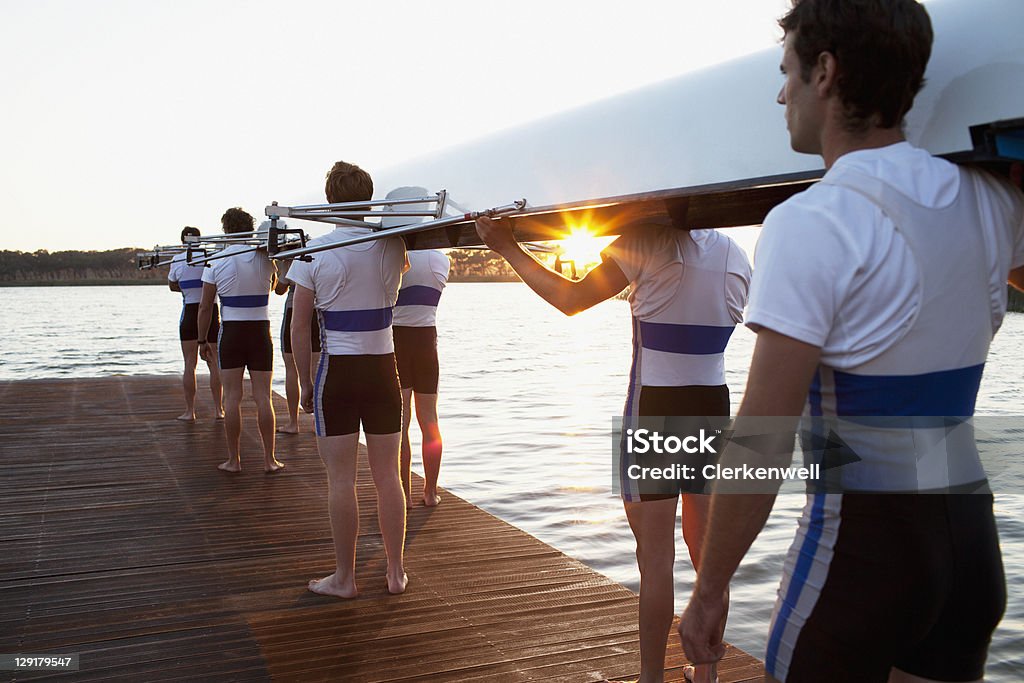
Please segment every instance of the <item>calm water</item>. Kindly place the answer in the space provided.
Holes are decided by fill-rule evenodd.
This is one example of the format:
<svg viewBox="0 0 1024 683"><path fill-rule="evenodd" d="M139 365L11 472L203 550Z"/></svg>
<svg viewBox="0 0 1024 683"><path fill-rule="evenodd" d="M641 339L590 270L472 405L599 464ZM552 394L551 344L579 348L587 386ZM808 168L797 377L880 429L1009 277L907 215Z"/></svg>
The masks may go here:
<svg viewBox="0 0 1024 683"><path fill-rule="evenodd" d="M621 412L630 358L630 313L625 301L610 301L568 319L519 284L453 284L445 291L438 323L442 368L440 413L445 446L441 485L635 590L639 585L632 540L618 497L611 493L609 432L612 418ZM181 298L161 287L5 288L9 323L0 327L0 379L178 373L181 361L176 331ZM727 639L762 658L768 622L783 558L802 504L802 496L780 496L770 520L737 573ZM1024 680L1024 495L1001 495L996 501L1009 590L1009 604L989 658L989 680L1006 682ZM978 404L978 414L1018 415L1024 390L1024 314L1010 314L994 344ZM755 335L739 328L727 352L727 375L735 409L743 388ZM692 587L693 572L680 541L677 548L677 610ZM273 326L279 325L283 296L272 298ZM274 388L283 394L283 370L278 356Z"/></svg>

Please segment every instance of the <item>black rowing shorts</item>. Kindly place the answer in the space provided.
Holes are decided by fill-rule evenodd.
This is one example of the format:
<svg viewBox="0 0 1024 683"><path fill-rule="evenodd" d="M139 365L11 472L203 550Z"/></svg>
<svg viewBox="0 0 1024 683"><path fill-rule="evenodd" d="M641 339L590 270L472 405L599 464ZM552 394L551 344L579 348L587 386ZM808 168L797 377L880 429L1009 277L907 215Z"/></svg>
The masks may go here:
<svg viewBox="0 0 1024 683"><path fill-rule="evenodd" d="M293 307L285 307L281 331L281 341L283 353L291 354L292 350L290 336ZM321 352L321 336L318 317L315 311L312 315L310 336L311 342L311 351L317 353Z"/></svg>
<svg viewBox="0 0 1024 683"><path fill-rule="evenodd" d="M402 404L394 353L376 355L322 355L314 389L314 417L317 436L336 436L358 433L361 425L366 434L393 434L401 431Z"/></svg>
<svg viewBox="0 0 1024 683"><path fill-rule="evenodd" d="M393 326L395 353L401 388L425 394L436 394L438 390L439 370L436 327L417 327Z"/></svg>
<svg viewBox="0 0 1024 683"><path fill-rule="evenodd" d="M179 337L181 341L198 341L198 317L199 303L184 304L179 323ZM210 343L217 343L219 332L219 319L218 308L214 305L212 313L211 322L208 331L206 341Z"/></svg>
<svg viewBox="0 0 1024 683"><path fill-rule="evenodd" d="M786 682L885 683L891 666L921 678L948 681L972 681L982 679L989 642L1005 608L1006 586L990 494L832 494L810 494L794 540L788 552L770 628L766 654L766 671Z"/></svg>
<svg viewBox="0 0 1024 683"><path fill-rule="evenodd" d="M224 370L247 367L250 371L273 371L273 347L271 338L269 321L223 321L218 350L220 369Z"/></svg>
<svg viewBox="0 0 1024 683"><path fill-rule="evenodd" d="M641 386L638 413L642 420L636 424L666 435L684 436L699 434L702 428L707 435L722 427L721 423L712 424L708 417L728 417L730 413L729 392L727 385L710 386L694 385L690 386ZM628 488L623 480L623 498L629 501L659 500L673 498L681 494L701 493L706 491L707 482L702 475L704 465L714 462L715 455L698 453L656 454L627 454L623 447L622 456L624 465L635 464L645 467L664 468L677 463L691 467L692 479L646 479L636 482L635 489ZM712 445L719 454L724 441L716 434Z"/></svg>

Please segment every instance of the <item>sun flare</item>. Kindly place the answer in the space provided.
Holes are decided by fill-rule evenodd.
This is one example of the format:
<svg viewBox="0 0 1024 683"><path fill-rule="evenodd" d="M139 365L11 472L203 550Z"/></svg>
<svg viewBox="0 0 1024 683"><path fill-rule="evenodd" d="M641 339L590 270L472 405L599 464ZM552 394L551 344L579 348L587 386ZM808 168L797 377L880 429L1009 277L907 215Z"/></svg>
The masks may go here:
<svg viewBox="0 0 1024 683"><path fill-rule="evenodd" d="M562 261L573 261L578 269L583 269L601 262L601 252L608 244L614 240L615 236L597 236L585 227L574 227L570 229L569 235L556 243L560 249L560 257Z"/></svg>

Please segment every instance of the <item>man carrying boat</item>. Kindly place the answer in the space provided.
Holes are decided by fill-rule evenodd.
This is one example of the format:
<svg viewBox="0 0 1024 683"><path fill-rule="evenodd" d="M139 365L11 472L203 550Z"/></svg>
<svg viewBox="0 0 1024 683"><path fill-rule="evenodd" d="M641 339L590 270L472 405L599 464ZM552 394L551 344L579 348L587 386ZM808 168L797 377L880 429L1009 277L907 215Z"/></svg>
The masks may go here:
<svg viewBox="0 0 1024 683"><path fill-rule="evenodd" d="M624 419L652 416L729 416L729 394L724 375L724 351L734 326L741 321L751 270L744 252L728 237L713 230L686 231L667 226L640 225L605 248L603 262L579 281L570 280L547 268L517 243L507 222L479 218L476 231L489 247L504 257L530 288L568 316L611 298L632 283L629 299L634 318L633 358ZM644 488L623 480L622 493L626 515L637 542L637 558L641 576L640 615L641 683L663 681L667 640L673 616L673 572L676 510L682 493L682 533L694 567L700 569L708 497L680 486L680 480L669 487ZM715 680L714 664L687 673L698 682ZM728 597L723 586L719 601L727 605ZM720 616L720 628L724 629L725 613Z"/></svg>
<svg viewBox="0 0 1024 683"><path fill-rule="evenodd" d="M198 314L202 292L202 279L203 267L188 265L186 251L174 256L171 262L168 277L169 289L182 294L183 307L179 323L179 335L184 361L183 386L187 410L175 419L188 422L195 422L196 369L199 349ZM214 359L219 331L219 319L214 306L205 342L213 348L213 354L206 359L210 374L210 388L213 399L216 419L220 420L224 418L221 381L217 364ZM201 236L198 228L187 226L181 230L181 242L185 244L186 236Z"/></svg>
<svg viewBox="0 0 1024 683"><path fill-rule="evenodd" d="M439 373L436 322L437 308L450 271L450 259L441 250L415 250L407 253L409 269L404 273L393 317L393 328L395 351L403 402L401 457L401 473L407 506L411 507L412 496L410 427L414 403L422 440L421 453L424 472L423 506L434 507L440 502L437 489L442 453L442 440L438 425L437 408ZM427 196L427 189L420 187L400 187L388 193L386 199L405 199ZM383 216L382 228L398 227L412 222L408 218ZM417 205L407 205L406 209L412 210Z"/></svg>
<svg viewBox="0 0 1024 683"><path fill-rule="evenodd" d="M399 471L402 407L391 326L392 314L406 262L404 242L396 236L318 252L308 261L294 260L287 276L296 285L292 322L292 347L300 382L303 406L313 408L319 454L327 470L329 491L328 500L337 571L326 577L309 581L309 591L344 598L356 597L355 556L359 517L355 486L359 428L365 433L368 459L377 494L377 512L387 563L386 575L387 589L392 594L404 593L407 583L404 562L406 508ZM370 176L358 166L338 161L328 175L325 189L328 203L369 201L374 190ZM310 377L310 321L315 306L323 333L322 351L315 386ZM334 232L311 241L311 246L340 241L348 237L366 234L371 228L340 226Z"/></svg>
<svg viewBox="0 0 1024 683"><path fill-rule="evenodd" d="M788 553L770 629L765 662L769 681L977 681L983 677L988 644L1005 606L1006 592L990 493L974 445L950 451L944 487L908 489L908 482L925 480L934 473L920 469L918 452L936 423L940 431L972 414L988 348L1006 309L1006 281L1024 287L1024 198L1018 189L981 171L959 168L908 144L900 125L921 86L932 43L931 21L915 0L798 0L780 23L785 32L782 65L785 82L779 94L794 151L821 155L828 170L820 183L776 207L764 221L746 324L759 333L739 418L801 415L807 406L808 423L863 424L867 417L888 420L875 430L844 427L840 435L856 458L835 470L832 488L810 490L797 535ZM716 489L700 572L679 630L684 647L693 661L712 662L723 656L720 595L770 513L775 493L732 495ZM777 443L785 463L793 456L791 429ZM722 458L727 463L744 449L732 443ZM911 479L892 474L910 469Z"/></svg>
<svg viewBox="0 0 1024 683"><path fill-rule="evenodd" d="M275 457L275 416L272 402L271 385L273 365L273 347L270 335L268 304L270 291L276 282L276 265L271 262L265 250L247 248L242 244L225 246L223 253L230 256L209 262L202 275L203 291L199 312L200 352L205 360L213 358L213 350L204 342L218 295L222 306L220 342L217 354L223 384L228 459L217 468L232 473L241 472L240 451L241 423L240 407L244 372L248 368L264 453L264 468L266 473L273 473L285 468ZM221 220L224 234L253 233L254 220L250 214L237 207L226 210Z"/></svg>

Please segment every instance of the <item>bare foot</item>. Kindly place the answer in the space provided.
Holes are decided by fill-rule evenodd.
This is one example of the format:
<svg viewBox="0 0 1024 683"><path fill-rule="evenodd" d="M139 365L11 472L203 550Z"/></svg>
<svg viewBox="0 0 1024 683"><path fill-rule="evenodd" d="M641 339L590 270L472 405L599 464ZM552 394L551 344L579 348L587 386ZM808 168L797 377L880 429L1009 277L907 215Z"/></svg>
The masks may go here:
<svg viewBox="0 0 1024 683"><path fill-rule="evenodd" d="M284 469L285 465L279 461L275 459L269 464L265 465L265 473L271 474L276 473Z"/></svg>
<svg viewBox="0 0 1024 683"><path fill-rule="evenodd" d="M225 419L225 415L223 411L224 410L218 410L215 415L215 420L220 421L221 421Z"/></svg>
<svg viewBox="0 0 1024 683"><path fill-rule="evenodd" d="M403 593L406 589L408 582L408 578L403 569L399 575L395 576L389 571L387 575L387 588L388 592L395 595Z"/></svg>
<svg viewBox="0 0 1024 683"><path fill-rule="evenodd" d="M191 411L187 411L182 414L176 417L176 421L177 420L185 422L194 423L195 421L195 413Z"/></svg>
<svg viewBox="0 0 1024 683"><path fill-rule="evenodd" d="M441 502L441 498L436 492L433 496L429 496L424 492L423 503L424 507L435 507Z"/></svg>
<svg viewBox="0 0 1024 683"><path fill-rule="evenodd" d="M240 461L234 461L229 459L219 465L218 464L218 469L224 471L233 473L237 473L241 471Z"/></svg>
<svg viewBox="0 0 1024 683"><path fill-rule="evenodd" d="M297 424L288 424L288 425L277 427L276 432L286 434L299 434L299 429Z"/></svg>
<svg viewBox="0 0 1024 683"><path fill-rule="evenodd" d="M314 579L309 581L307 586L308 590L316 594L325 595L348 599L356 597L358 594L354 579L350 582L339 583L335 573L321 579Z"/></svg>
<svg viewBox="0 0 1024 683"><path fill-rule="evenodd" d="M699 679L694 665L685 665L682 670L684 680L690 683L718 683L719 680L717 676L716 668L714 665L702 666L701 675Z"/></svg>

